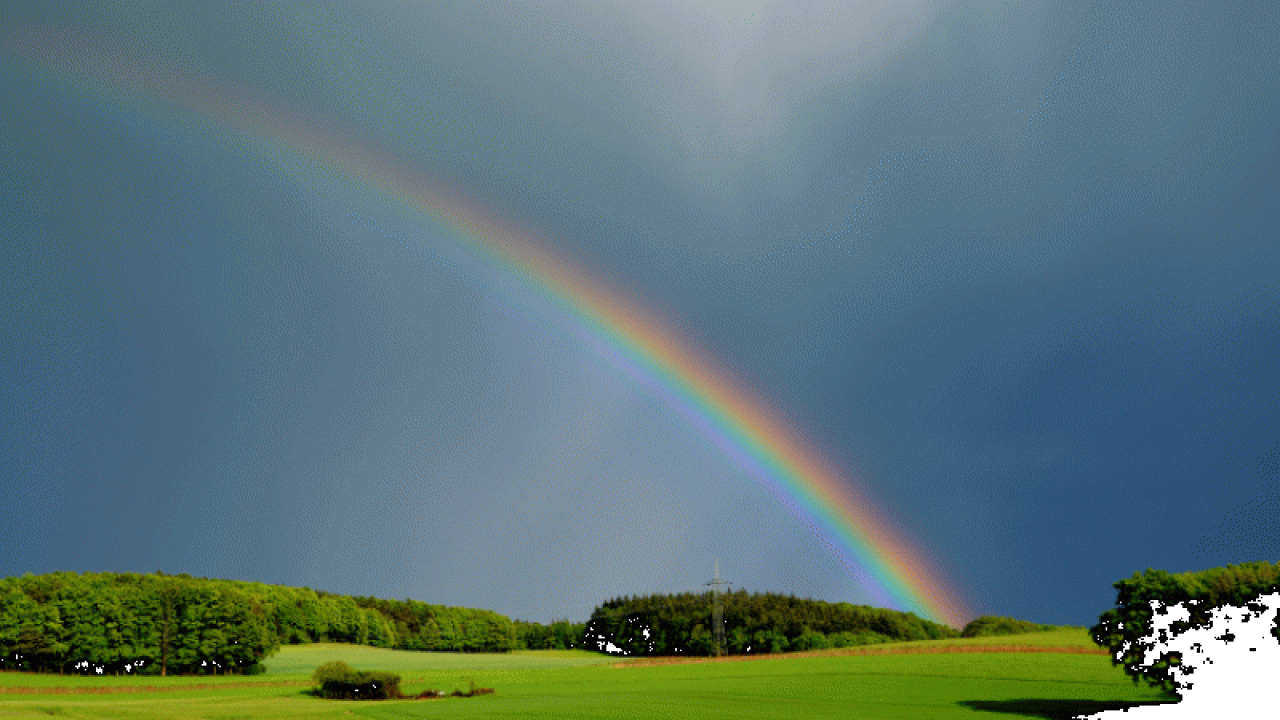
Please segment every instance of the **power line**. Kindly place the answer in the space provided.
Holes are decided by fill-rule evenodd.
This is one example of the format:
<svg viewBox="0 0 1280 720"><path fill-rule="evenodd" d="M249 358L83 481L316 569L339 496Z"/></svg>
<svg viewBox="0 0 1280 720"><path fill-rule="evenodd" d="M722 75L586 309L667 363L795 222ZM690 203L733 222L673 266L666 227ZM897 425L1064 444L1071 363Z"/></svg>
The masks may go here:
<svg viewBox="0 0 1280 720"><path fill-rule="evenodd" d="M723 620L723 611L720 599L720 586L733 584L719 577L718 558L715 562L715 574L713 580L704 584L712 587L713 603L713 615L714 653L717 658L727 654Z"/></svg>

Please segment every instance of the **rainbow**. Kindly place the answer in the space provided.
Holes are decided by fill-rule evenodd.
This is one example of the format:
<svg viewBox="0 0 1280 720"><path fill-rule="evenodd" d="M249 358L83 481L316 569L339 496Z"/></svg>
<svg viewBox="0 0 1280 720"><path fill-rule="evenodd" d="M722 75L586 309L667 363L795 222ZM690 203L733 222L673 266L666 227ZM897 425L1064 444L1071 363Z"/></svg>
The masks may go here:
<svg viewBox="0 0 1280 720"><path fill-rule="evenodd" d="M652 313L496 213L487 212L432 179L399 164L372 146L297 119L276 101L153 59L134 57L46 27L12 31L2 39L7 56L44 81L83 93L97 93L114 105L137 104L139 110L163 107L168 118L175 109L182 120L203 125L248 147L255 156L310 175L322 173L448 230L463 251L525 288L567 318L575 332L609 360L646 384L670 409L686 419L809 526L879 603L957 627L971 616L952 589L894 525L852 487L852 483L784 421L781 414L754 395L727 370Z"/></svg>

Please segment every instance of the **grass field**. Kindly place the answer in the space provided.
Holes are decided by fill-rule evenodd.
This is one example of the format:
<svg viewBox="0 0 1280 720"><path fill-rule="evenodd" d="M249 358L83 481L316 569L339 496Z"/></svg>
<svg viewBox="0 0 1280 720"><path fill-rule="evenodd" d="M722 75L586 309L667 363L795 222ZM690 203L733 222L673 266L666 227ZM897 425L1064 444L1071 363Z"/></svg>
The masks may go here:
<svg viewBox="0 0 1280 720"><path fill-rule="evenodd" d="M1167 698L1145 687L1137 687L1094 648L1083 629L1008 637L893 644L862 649L863 655L833 650L737 660L656 663L643 660L621 660L578 651L529 651L500 655L420 653L331 644L286 647L267 661L268 674L249 677L73 677L0 673L0 718L206 718L210 720L265 718L404 718L427 717L506 718L629 718L740 717L763 718L1056 718ZM413 695L428 687L449 691L476 686L496 688L496 696L417 701L330 701L309 697L310 672L320 663L338 658L360 669L388 669L403 676L402 690Z"/></svg>

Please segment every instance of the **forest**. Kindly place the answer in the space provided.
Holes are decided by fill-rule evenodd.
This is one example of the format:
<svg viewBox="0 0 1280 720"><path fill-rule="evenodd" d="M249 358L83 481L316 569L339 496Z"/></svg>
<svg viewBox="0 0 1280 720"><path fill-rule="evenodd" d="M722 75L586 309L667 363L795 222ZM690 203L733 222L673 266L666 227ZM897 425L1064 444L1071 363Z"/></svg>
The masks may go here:
<svg viewBox="0 0 1280 720"><path fill-rule="evenodd" d="M845 603L832 603L772 593L750 593L740 589L721 596L727 650L729 654L749 654L836 648L888 642L959 637L961 632L910 613ZM711 599L705 592L614 598L595 608L585 628L584 646L590 649L634 656L714 655Z"/></svg>
<svg viewBox="0 0 1280 720"><path fill-rule="evenodd" d="M707 592L612 598L595 608L586 624L559 620L547 625L508 618L490 610L440 606L417 601L341 595L313 589L163 574L57 572L0 579L0 670L93 674L253 674L264 670L260 662L286 643L338 642L417 651L503 652L515 649L580 649L636 656L714 654L711 596ZM777 653L903 641L1024 632L1050 628L1003 618L980 617L961 631L899 611L740 590L721 596L727 651L731 654Z"/></svg>
<svg viewBox="0 0 1280 720"><path fill-rule="evenodd" d="M101 674L192 674L253 673L261 671L260 661L285 643L342 642L401 649L476 652L498 652L517 648L516 628L509 619L492 611L431 605L411 600L401 601L339 595L310 589L194 577L187 575L62 572L0 579L0 670Z"/></svg>

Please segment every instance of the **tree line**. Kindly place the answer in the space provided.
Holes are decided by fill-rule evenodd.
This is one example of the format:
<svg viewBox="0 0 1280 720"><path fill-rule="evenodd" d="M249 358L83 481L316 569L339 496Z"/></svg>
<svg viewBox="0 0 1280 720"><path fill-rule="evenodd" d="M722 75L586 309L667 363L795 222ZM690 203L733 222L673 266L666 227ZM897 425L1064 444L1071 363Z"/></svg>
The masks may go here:
<svg viewBox="0 0 1280 720"><path fill-rule="evenodd" d="M516 649L579 649L633 655L714 655L710 596L691 593L614 598L596 607L587 623L557 620L548 625L511 619L489 610L440 606L417 601L341 595L311 589L180 575L62 572L0 579L0 668L59 673L128 674L261 673L261 661L286 643L339 642L418 651L501 652ZM742 589L722 596L727 650L734 654L770 653L956 637L963 633L908 613L845 603L830 603L781 594L749 594ZM964 637L1048 628L1005 618L983 617L968 624Z"/></svg>
<svg viewBox="0 0 1280 720"><path fill-rule="evenodd" d="M510 619L490 610L433 605L410 599L401 601L366 597L355 597L353 601L357 607L371 612L389 622L388 632L393 641L385 646L399 649L429 651L497 652L521 648L514 626Z"/></svg>
<svg viewBox="0 0 1280 720"><path fill-rule="evenodd" d="M1171 691L1176 689L1175 679L1170 669L1183 661L1179 652L1166 652L1153 662L1145 657L1146 652L1167 641L1166 637L1156 637L1153 631L1153 613L1166 612L1165 607L1184 603L1189 610L1187 619L1174 624L1171 629L1174 636L1195 628L1209 627L1213 609L1227 605L1246 606L1262 595L1280 590L1280 563L1255 562L1191 572L1178 573L1149 569L1112 584L1117 591L1116 607L1101 613L1098 624L1089 629L1094 641L1110 650L1113 665L1124 665L1124 670L1134 681L1145 680L1149 685ZM1271 636L1280 639L1280 628L1272 617Z"/></svg>
<svg viewBox="0 0 1280 720"><path fill-rule="evenodd" d="M832 603L772 593L750 593L741 589L721 595L727 649L730 654L750 654L845 647L886 642L950 638L959 636L961 631L920 618L912 613L843 603ZM708 592L652 595L610 599L594 610L583 631L584 648L617 654L644 656L685 655L708 656L714 654L714 634L712 622L712 602Z"/></svg>
<svg viewBox="0 0 1280 720"><path fill-rule="evenodd" d="M517 644L520 649L541 650L556 650L579 649L585 647L583 641L586 623L572 623L566 619L554 621L548 625L520 620L514 621Z"/></svg>
<svg viewBox="0 0 1280 720"><path fill-rule="evenodd" d="M1041 624L1000 616L982 616L967 623L961 633L961 637L968 638L998 636L1017 635L1058 630L1069 626L1059 626L1048 624Z"/></svg>
<svg viewBox="0 0 1280 720"><path fill-rule="evenodd" d="M171 674L260 672L260 661L286 643L337 642L416 650L495 652L519 648L515 625L507 618L493 611L431 605L411 600L400 601L346 596L303 588L193 577L186 575L62 572L0 579L0 669L50 672Z"/></svg>

